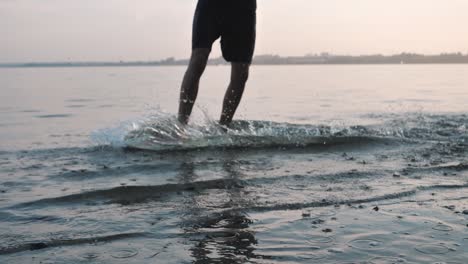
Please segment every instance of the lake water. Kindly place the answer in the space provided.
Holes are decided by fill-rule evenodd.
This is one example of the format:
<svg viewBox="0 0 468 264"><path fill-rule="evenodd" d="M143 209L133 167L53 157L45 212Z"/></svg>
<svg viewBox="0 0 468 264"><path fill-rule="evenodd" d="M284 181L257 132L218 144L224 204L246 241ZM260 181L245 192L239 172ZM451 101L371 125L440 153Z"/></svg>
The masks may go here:
<svg viewBox="0 0 468 264"><path fill-rule="evenodd" d="M307 66L253 66L247 88L232 127L225 131L216 124L231 69L225 66L210 66L202 79L197 103L189 127L180 127L175 120L180 82L186 67L32 68L0 68L0 263L465 263L468 254L468 65L311 65Z"/></svg>

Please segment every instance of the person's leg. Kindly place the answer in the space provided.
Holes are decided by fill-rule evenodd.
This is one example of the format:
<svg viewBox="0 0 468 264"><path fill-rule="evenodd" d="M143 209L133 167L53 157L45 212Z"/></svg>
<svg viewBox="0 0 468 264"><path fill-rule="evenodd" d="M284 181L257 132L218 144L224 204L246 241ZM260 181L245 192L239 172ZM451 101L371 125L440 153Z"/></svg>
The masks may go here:
<svg viewBox="0 0 468 264"><path fill-rule="evenodd" d="M206 48L194 48L192 52L188 68L184 76L183 81L181 87L179 104L178 119L182 124L187 124L193 108L193 106L197 97L199 84L200 79L206 67L206 66L210 52L210 49Z"/></svg>
<svg viewBox="0 0 468 264"><path fill-rule="evenodd" d="M231 78L230 83L224 97L223 106L221 115L220 120L220 125L228 125L232 120L234 116L236 110L241 100L248 77L250 64L248 63L239 63L233 62L231 65Z"/></svg>
<svg viewBox="0 0 468 264"><path fill-rule="evenodd" d="M223 19L221 25L221 47L223 56L225 60L231 62L231 78L230 83L225 95L220 120L220 125L228 125L232 120L242 97L249 74L249 68L252 61L255 46L256 32L256 0L246 0L244 1L226 1L226 6L223 13Z"/></svg>

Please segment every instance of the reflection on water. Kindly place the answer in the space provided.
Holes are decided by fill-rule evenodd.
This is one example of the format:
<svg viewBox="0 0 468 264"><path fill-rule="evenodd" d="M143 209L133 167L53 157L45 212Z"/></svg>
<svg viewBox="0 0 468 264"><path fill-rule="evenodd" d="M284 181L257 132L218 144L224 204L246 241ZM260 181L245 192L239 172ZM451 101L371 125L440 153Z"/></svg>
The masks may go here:
<svg viewBox="0 0 468 264"><path fill-rule="evenodd" d="M255 259L254 248L253 244L256 244L255 234L249 230L249 224L253 222L248 216L244 208L249 203L250 195L243 193L241 188L230 186L226 186L217 195L225 196L222 201L217 201L207 198L207 194L192 192L188 193L185 199L182 214L182 223L181 228L193 245L190 249L191 255L194 259L194 263L210 263L214 262L225 263L244 263L248 259ZM233 155L224 155L221 168L225 178L232 182L242 179L242 174L239 169L239 163L236 159L236 155L231 153ZM190 155L186 155L187 159L180 165L178 179L181 184L197 181L196 166ZM228 208L230 210L218 210Z"/></svg>

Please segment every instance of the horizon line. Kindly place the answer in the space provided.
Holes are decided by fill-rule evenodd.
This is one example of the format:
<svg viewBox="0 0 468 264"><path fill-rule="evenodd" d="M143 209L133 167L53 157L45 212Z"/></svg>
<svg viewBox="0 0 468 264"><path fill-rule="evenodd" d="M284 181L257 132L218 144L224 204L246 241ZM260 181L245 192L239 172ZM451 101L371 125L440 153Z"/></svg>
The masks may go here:
<svg viewBox="0 0 468 264"><path fill-rule="evenodd" d="M355 58L362 57L378 56L385 57L390 57L406 55L421 56L431 57L449 55L468 56L468 52L464 53L458 51L454 52L427 53L404 52L389 54L386 55L381 53L372 53L355 55L343 54L337 54L328 52L312 53L308 53L304 55L287 55L287 56L271 53L259 54L254 56L252 59L264 57L273 57L286 59L289 58L299 58L322 57L351 57ZM123 63L166 63L170 61L179 62L186 61L190 58L181 58L179 59L173 56L170 56L163 59L151 59L143 60L139 59L111 60L65 60L43 61L32 61L34 60L11 62L13 61L0 62L0 65L4 66L8 65L33 64L71 64L94 63L110 63L114 64ZM221 56L209 58L209 61L215 61L224 58Z"/></svg>

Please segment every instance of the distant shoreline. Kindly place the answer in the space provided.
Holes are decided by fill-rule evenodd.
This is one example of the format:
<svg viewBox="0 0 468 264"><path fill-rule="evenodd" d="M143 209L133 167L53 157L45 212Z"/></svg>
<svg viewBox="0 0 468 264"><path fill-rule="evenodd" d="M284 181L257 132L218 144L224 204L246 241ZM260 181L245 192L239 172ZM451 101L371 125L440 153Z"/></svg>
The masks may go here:
<svg viewBox="0 0 468 264"><path fill-rule="evenodd" d="M459 53L445 53L437 55L425 55L410 53L403 53L395 55L384 56L379 54L375 55L362 55L356 56L336 55L325 53L312 55L283 57L276 55L259 55L254 58L252 64L255 65L384 65L407 64L468 64L468 54ZM38 62L16 63L0 63L0 68L29 68L52 67L132 67L139 66L143 67L154 66L176 66L187 65L189 60L185 59L177 60L171 57L160 61L129 61L107 62ZM209 60L209 65L224 65L228 64L223 58L219 57Z"/></svg>

